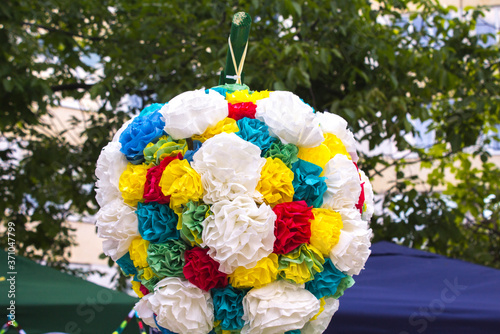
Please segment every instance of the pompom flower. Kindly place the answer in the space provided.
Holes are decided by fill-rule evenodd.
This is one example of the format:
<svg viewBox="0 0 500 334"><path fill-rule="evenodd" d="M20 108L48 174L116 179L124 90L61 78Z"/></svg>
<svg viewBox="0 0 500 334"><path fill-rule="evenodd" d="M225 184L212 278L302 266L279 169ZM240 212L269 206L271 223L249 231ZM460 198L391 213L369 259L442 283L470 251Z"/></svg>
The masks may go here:
<svg viewBox="0 0 500 334"><path fill-rule="evenodd" d="M350 156L342 142L335 135L328 133L324 134L325 139L321 145L311 148L300 147L298 154L298 158L312 163L319 166L323 169L328 162L333 157L338 154L345 154L350 160Z"/></svg>
<svg viewBox="0 0 500 334"><path fill-rule="evenodd" d="M150 298L154 295L152 294L147 294L139 300L136 304L134 308L138 315L144 323L153 328L158 328L156 324L154 316L154 312L152 308L152 306L149 302L149 298Z"/></svg>
<svg viewBox="0 0 500 334"><path fill-rule="evenodd" d="M352 209L358 201L361 192L360 179L357 169L353 162L348 159L345 155L338 154L328 162L324 170L324 175L326 178L327 189L323 197L323 208L325 208L337 211L343 209Z"/></svg>
<svg viewBox="0 0 500 334"><path fill-rule="evenodd" d="M137 274L137 270L134 265L132 260L130 259L130 255L127 250L127 252L123 256L116 260L116 262L119 266L123 273L127 276L132 276Z"/></svg>
<svg viewBox="0 0 500 334"><path fill-rule="evenodd" d="M170 207L179 214L180 212L180 206L186 203L190 200L197 201L202 197L203 191L200 175L194 170L186 160L174 160L165 168L160 181L160 185L162 192L165 196L170 196Z"/></svg>
<svg viewBox="0 0 500 334"><path fill-rule="evenodd" d="M179 154L184 155L187 150L187 145L186 140L182 139L177 141L173 140L171 136L163 136L155 143L149 143L143 151L145 159L146 164L153 163L157 165L166 157L174 157Z"/></svg>
<svg viewBox="0 0 500 334"><path fill-rule="evenodd" d="M183 272L186 279L204 291L208 291L213 288L221 288L227 286L227 275L219 271L219 264L210 257L207 253L208 249L203 249L199 247L195 247L185 252L185 265L183 269Z"/></svg>
<svg viewBox="0 0 500 334"><path fill-rule="evenodd" d="M212 295L214 306L214 317L216 321L221 321L220 325L222 330L237 330L242 328L244 324L242 317L244 313L242 301L246 293L244 290L236 289L229 285L224 288L217 288L212 290Z"/></svg>
<svg viewBox="0 0 500 334"><path fill-rule="evenodd" d="M328 257L323 264L323 271L316 274L313 280L306 283L305 288L312 293L315 297L319 299L325 297L333 297L336 293L340 283L347 275L343 273L335 267Z"/></svg>
<svg viewBox="0 0 500 334"><path fill-rule="evenodd" d="M311 235L311 221L314 217L310 207L303 201L299 201L297 202L289 202L276 205L273 210L276 215L276 218L274 232L276 239L274 246L274 252L278 254L285 254L290 252L299 246L304 243L308 243Z"/></svg>
<svg viewBox="0 0 500 334"><path fill-rule="evenodd" d="M114 200L121 197L121 194L119 190L119 180L121 175L127 167L127 161L124 155L120 152L121 144L117 142L110 142L102 150L97 161L95 174L97 178L96 184L96 199L100 207L102 207Z"/></svg>
<svg viewBox="0 0 500 334"><path fill-rule="evenodd" d="M139 236L138 227L138 221L133 209L127 205L120 199L116 199L101 208L98 212L96 218L97 233L100 238L104 238L103 245L103 250L106 255L109 256L116 261L128 252L132 240Z"/></svg>
<svg viewBox="0 0 500 334"><path fill-rule="evenodd" d="M228 105L223 96L213 90L209 90L207 94L203 88L199 90L188 91L176 96L160 110L165 122L165 132L175 139L179 139L188 138L194 135L200 135L204 133L208 127L213 126L223 119L228 116Z"/></svg>
<svg viewBox="0 0 500 334"><path fill-rule="evenodd" d="M162 160L159 165L150 167L147 171L146 180L144 187L144 193L143 197L145 203L156 202L162 204L167 204L170 200L170 196L165 196L162 191L159 183L165 169L170 162L176 159L182 159L182 155L179 155L175 157L167 157Z"/></svg>
<svg viewBox="0 0 500 334"><path fill-rule="evenodd" d="M274 141L271 145L268 151L265 152L264 157L267 158L277 158L281 160L288 168L291 168L293 163L298 161L297 153L298 155L298 149L296 145L290 144L284 144L279 141Z"/></svg>
<svg viewBox="0 0 500 334"><path fill-rule="evenodd" d="M259 147L263 153L261 155L267 151L275 140L276 139L269 135L269 129L267 125L263 122L257 119L243 118L237 122L239 130L236 135L249 142Z"/></svg>
<svg viewBox="0 0 500 334"><path fill-rule="evenodd" d="M265 159L260 157L260 149L256 146L247 142L234 134L221 133L206 141L194 156L192 166L200 174L203 183L204 193L203 199L205 203L211 204L224 199L232 200L239 196L244 195L255 197L259 197L259 193L255 190L260 177L261 170L265 163Z"/></svg>
<svg viewBox="0 0 500 334"><path fill-rule="evenodd" d="M236 288L253 288L251 287L259 288L276 280L278 275L278 255L272 252L270 255L259 260L253 268L248 269L244 267L238 267L233 273L229 275L229 281L232 286Z"/></svg>
<svg viewBox="0 0 500 334"><path fill-rule="evenodd" d="M370 241L372 234L372 230L370 229L357 228L352 231L341 230L339 241L332 249L330 253L330 258L337 268L341 270L341 271L350 275L358 275L363 268L371 252L370 247L371 243Z"/></svg>
<svg viewBox="0 0 500 334"><path fill-rule="evenodd" d="M136 212L138 218L139 228L139 232L143 239L147 240L153 243L163 243L169 239L178 239L179 234L176 228L178 219L173 210L166 205L159 204L155 202L145 204L139 203Z"/></svg>
<svg viewBox="0 0 500 334"><path fill-rule="evenodd" d="M205 292L186 280L175 277L166 277L157 284L153 294L148 298L147 302L149 307L156 316L156 321L158 325L178 334L205 334L211 331L213 327L214 318L213 309L213 302L209 292Z"/></svg>
<svg viewBox="0 0 500 334"><path fill-rule="evenodd" d="M295 191L294 196L294 200L297 201L304 200L309 205L315 207L322 207L324 194L327 190L327 185L325 182L325 177L319 177L322 172L321 167L306 161L300 159L291 167L294 174L293 186Z"/></svg>
<svg viewBox="0 0 500 334"><path fill-rule="evenodd" d="M295 174L278 158L267 158L266 163L262 169L261 174L261 178L257 186L257 191L261 193L265 203L271 206L275 206L277 204L285 202L291 202L293 199L294 190L292 182Z"/></svg>
<svg viewBox="0 0 500 334"><path fill-rule="evenodd" d="M146 181L147 171L150 166L142 164L140 165L134 165L129 163L126 170L121 174L119 181L119 188L121 192L123 198L126 204L133 206L137 206L138 202L143 200L144 188Z"/></svg>
<svg viewBox="0 0 500 334"><path fill-rule="evenodd" d="M272 252L275 239L274 232L274 222L276 218L275 214L269 206L265 204L258 206L252 198L248 197L237 197L234 201L223 200L212 205L211 210L213 214L207 217L203 223L204 227L202 236L203 242L202 247L208 246L209 250L208 254L220 264L220 271L230 274L237 268L242 266L246 268L251 268L255 266L259 260L267 256Z"/></svg>
<svg viewBox="0 0 500 334"><path fill-rule="evenodd" d="M154 274L161 278L166 276L177 277L182 277L185 260L184 253L187 249L187 245L180 240L168 240L164 243L154 244L150 243L147 250L147 262Z"/></svg>
<svg viewBox="0 0 500 334"><path fill-rule="evenodd" d="M140 164L144 159L143 151L148 144L149 143L157 140L164 134L163 129L165 125L160 112L153 112L146 115L136 117L121 134L118 141L121 143L121 151L132 164Z"/></svg>
<svg viewBox="0 0 500 334"><path fill-rule="evenodd" d="M189 201L184 207L182 212L180 222L181 220L181 238L187 242L192 246L199 245L203 242L201 236L203 229L203 222L209 209L208 205L198 203L198 202Z"/></svg>
<svg viewBox="0 0 500 334"><path fill-rule="evenodd" d="M323 264L325 260L322 255L317 249L310 245L303 244L292 252L279 256L279 275L284 279L297 284L302 284L313 279L315 274L323 271Z"/></svg>
<svg viewBox="0 0 500 334"><path fill-rule="evenodd" d="M308 291L294 284L283 281L275 281L267 285L258 289L253 289L248 292L243 300L244 315L245 325L240 333L244 334L283 333L290 330L301 329L309 319L319 312L320 302Z"/></svg>
<svg viewBox="0 0 500 334"><path fill-rule="evenodd" d="M333 316L339 307L339 301L334 298L325 298L325 302L324 309L317 317L317 318L306 323L305 325L301 330L301 334L320 334L324 332L327 328Z"/></svg>
<svg viewBox="0 0 500 334"><path fill-rule="evenodd" d="M132 240L129 250L130 257L134 264L135 268L144 268L148 267L147 258L147 249L149 245L149 241L147 241L139 237Z"/></svg>
<svg viewBox="0 0 500 334"><path fill-rule="evenodd" d="M244 90L240 90L226 93L226 98L227 102L233 104L243 102L250 102L254 103L258 100L268 98L270 93L267 91L262 91L258 92L258 91L251 92L250 93L248 89L242 89Z"/></svg>
<svg viewBox="0 0 500 334"><path fill-rule="evenodd" d="M354 137L351 131L347 128L348 124L343 118L335 114L324 112L325 113L317 112L315 116L320 125L320 126L324 133L330 133L335 135L344 145L347 151L352 158L354 162L358 161L355 144L356 144Z"/></svg>
<svg viewBox="0 0 500 334"><path fill-rule="evenodd" d="M317 248L323 255L328 256L333 246L335 246L338 242L341 230L343 226L342 220L340 214L331 210L314 208L312 211L314 218L311 223L311 233L310 244Z"/></svg>
<svg viewBox="0 0 500 334"><path fill-rule="evenodd" d="M226 117L217 123L217 124L206 129L204 133L200 135L194 135L191 139L196 140L202 143L218 134L223 133L234 133L240 131L236 121L234 119Z"/></svg>
<svg viewBox="0 0 500 334"><path fill-rule="evenodd" d="M256 118L266 123L273 134L280 138L285 144L290 143L294 144L300 147L314 147L320 145L323 140L323 133L319 125L319 121L315 118L313 110L310 106L305 103L297 96L290 92L281 91L270 93L268 98L257 101L257 105Z"/></svg>
<svg viewBox="0 0 500 334"><path fill-rule="evenodd" d="M229 113L228 117L229 117L237 121L243 118L255 118L256 106L253 102L239 102L241 103L237 103L233 104L229 103L228 108Z"/></svg>

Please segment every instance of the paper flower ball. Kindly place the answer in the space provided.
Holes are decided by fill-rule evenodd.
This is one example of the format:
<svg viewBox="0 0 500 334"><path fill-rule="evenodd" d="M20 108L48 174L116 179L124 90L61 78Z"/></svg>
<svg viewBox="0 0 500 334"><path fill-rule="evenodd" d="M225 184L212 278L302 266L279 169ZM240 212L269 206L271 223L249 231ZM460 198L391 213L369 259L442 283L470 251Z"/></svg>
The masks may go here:
<svg viewBox="0 0 500 334"><path fill-rule="evenodd" d="M165 333L187 334L192 333L323 333L339 306L339 299L354 283L352 276L360 273L370 253L371 232L369 221L373 212L373 193L368 178L358 168L354 137L347 127L347 122L337 115L317 112L292 92L251 91L245 85L226 85L182 93L166 103L149 106L122 127L102 152L97 165L97 200L101 207L96 222L105 253L118 263L124 273L132 277L132 286L141 299L136 306L137 311L147 324Z"/></svg>

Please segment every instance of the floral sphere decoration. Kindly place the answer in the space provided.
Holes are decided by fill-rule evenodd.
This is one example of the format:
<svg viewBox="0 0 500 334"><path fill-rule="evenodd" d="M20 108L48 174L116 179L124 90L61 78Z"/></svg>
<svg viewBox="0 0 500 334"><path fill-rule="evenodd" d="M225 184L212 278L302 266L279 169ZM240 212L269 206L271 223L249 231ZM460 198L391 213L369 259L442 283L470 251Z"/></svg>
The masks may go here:
<svg viewBox="0 0 500 334"><path fill-rule="evenodd" d="M102 151L96 167L96 194L100 207L96 223L105 254L117 262L124 273L132 278L132 287L141 299L135 307L139 315L147 324L165 333L194 334L221 333L322 333L327 327L345 290L354 284L353 276L360 273L370 253L371 232L369 221L373 212L373 192L367 176L358 169L355 142L345 120L334 114L317 112L292 92L251 91L246 85L230 85L185 92L164 104L153 104L125 124Z"/></svg>

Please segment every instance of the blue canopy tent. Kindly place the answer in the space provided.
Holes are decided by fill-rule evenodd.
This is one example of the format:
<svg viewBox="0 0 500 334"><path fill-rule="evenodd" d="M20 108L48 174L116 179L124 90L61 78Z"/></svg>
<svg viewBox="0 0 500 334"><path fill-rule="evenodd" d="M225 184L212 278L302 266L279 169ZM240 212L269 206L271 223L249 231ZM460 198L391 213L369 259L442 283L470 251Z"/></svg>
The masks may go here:
<svg viewBox="0 0 500 334"><path fill-rule="evenodd" d="M415 333L436 334L463 334L467 333L494 334L500 333L500 270L490 268L385 242L380 242L372 245L372 254L367 263L366 268L359 276L355 276L356 283L340 300L340 307L325 333L330 334L348 333L353 334L380 333L411 334Z"/></svg>

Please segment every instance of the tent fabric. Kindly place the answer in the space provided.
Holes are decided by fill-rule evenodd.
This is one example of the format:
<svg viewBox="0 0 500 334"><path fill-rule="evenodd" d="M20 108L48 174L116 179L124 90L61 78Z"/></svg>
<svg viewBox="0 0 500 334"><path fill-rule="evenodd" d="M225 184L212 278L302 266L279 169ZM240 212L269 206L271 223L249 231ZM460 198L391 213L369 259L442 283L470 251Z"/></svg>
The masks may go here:
<svg viewBox="0 0 500 334"><path fill-rule="evenodd" d="M131 297L124 293L108 289L76 277L62 273L52 268L40 265L30 260L20 256L16 256L15 304L16 308L16 319L20 326L29 334L38 334L50 332L60 332L74 334L94 334L99 333L110 334L119 327L120 323L124 320L138 299ZM7 272L7 253L0 249L0 307L1 325L6 322L10 300L8 296L10 285L10 276ZM137 322L132 320L123 333L139 333ZM8 333L17 333L17 329L10 329Z"/></svg>
<svg viewBox="0 0 500 334"><path fill-rule="evenodd" d="M500 333L500 270L490 268L418 250L412 249L386 242L380 242L372 245L372 252L365 269L359 276L355 276L356 283L352 288L348 289L340 300L340 307L325 333L330 334L348 333L352 334L381 333L410 334L468 334L473 333L487 334Z"/></svg>

